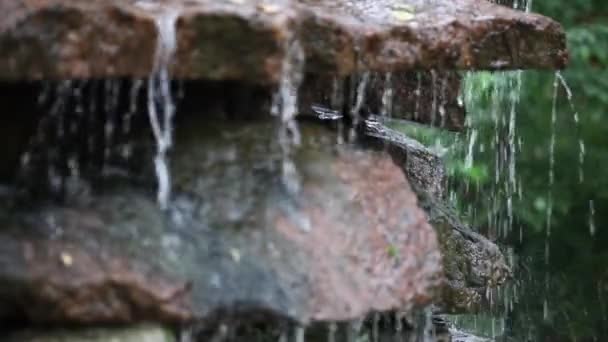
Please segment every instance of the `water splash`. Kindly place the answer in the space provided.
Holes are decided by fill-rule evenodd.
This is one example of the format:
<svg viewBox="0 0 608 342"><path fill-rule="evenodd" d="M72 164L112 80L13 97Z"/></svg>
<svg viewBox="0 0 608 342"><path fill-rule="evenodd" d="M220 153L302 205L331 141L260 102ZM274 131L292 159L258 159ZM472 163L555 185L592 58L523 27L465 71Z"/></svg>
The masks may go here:
<svg viewBox="0 0 608 342"><path fill-rule="evenodd" d="M105 166L107 165L111 155L113 144L114 146L115 127L117 112L120 90L120 80L104 80L104 109L105 113L104 134L104 140L103 163L104 167L102 171L104 174L106 171Z"/></svg>
<svg viewBox="0 0 608 342"><path fill-rule="evenodd" d="M169 70L176 47L176 21L180 13L176 8L166 7L158 8L158 5L139 1L138 5L153 11L158 37L154 63L154 70L148 81L148 116L157 147L156 155L154 161L158 185L157 196L158 203L162 209L167 209L171 194L171 181L167 158L167 154L173 143L173 118L175 109L170 87L170 79Z"/></svg>

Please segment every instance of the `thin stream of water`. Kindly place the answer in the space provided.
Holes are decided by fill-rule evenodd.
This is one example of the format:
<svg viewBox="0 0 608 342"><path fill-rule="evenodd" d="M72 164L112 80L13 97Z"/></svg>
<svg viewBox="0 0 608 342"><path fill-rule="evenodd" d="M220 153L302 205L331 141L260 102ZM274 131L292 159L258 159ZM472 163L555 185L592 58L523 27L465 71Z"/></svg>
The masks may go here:
<svg viewBox="0 0 608 342"><path fill-rule="evenodd" d="M581 185L584 181L584 171L585 149L585 143L582 137L580 127L580 119L579 114L575 107L573 100L573 94L565 79L560 71L556 72L556 76L566 93L570 108L573 114L573 120L578 138L579 155L578 162L578 172L579 182Z"/></svg>
<svg viewBox="0 0 608 342"><path fill-rule="evenodd" d="M148 114L151 127L157 146L156 154L154 161L158 185L157 198L159 205L162 209L168 209L171 193L171 179L168 165L167 154L173 143L173 118L175 109L170 88L170 79L169 70L176 47L176 21L180 12L175 8L168 7L158 8L153 7L155 23L158 34L158 38L154 63L154 71L148 81ZM137 4L146 7L153 6L151 4L141 2Z"/></svg>
<svg viewBox="0 0 608 342"><path fill-rule="evenodd" d="M286 43L287 45L287 52L282 65L282 77L278 88L273 98L272 114L276 116L280 119L280 124L278 132L278 139L282 154L282 180L288 192L292 194L298 194L300 187L300 181L296 167L290 155L292 147L300 145L301 137L295 118L297 114L298 106L298 90L303 78L304 62L304 53L301 45L299 41L294 39L288 39Z"/></svg>
<svg viewBox="0 0 608 342"><path fill-rule="evenodd" d="M369 72L364 72L361 76L358 82L356 89L355 103L351 110L351 115L353 122L352 127L349 133L349 140L354 141L356 134L356 130L360 121L361 111L363 105L365 101L366 92L369 79L370 75Z"/></svg>

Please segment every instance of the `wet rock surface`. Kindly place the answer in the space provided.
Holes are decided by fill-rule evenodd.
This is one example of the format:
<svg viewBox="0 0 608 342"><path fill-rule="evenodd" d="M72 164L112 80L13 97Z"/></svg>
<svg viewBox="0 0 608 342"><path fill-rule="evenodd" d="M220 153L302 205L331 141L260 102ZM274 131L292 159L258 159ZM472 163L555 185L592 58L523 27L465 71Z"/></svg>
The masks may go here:
<svg viewBox="0 0 608 342"><path fill-rule="evenodd" d="M454 313L476 311L486 303L486 293L504 283L511 274L507 261L498 246L479 233L475 232L460 219L456 210L443 200L445 177L445 169L442 158L417 141L400 132L388 128L378 121L367 120L365 133L369 136L380 139L404 171L418 197L420 206L427 213L429 222L437 231L443 257L443 267L446 279L440 304L442 310Z"/></svg>
<svg viewBox="0 0 608 342"><path fill-rule="evenodd" d="M12 80L61 78L146 77L153 72L159 36L171 43L174 37L166 37L175 18L176 53L170 69L175 78L233 79L261 83L277 83L281 76L281 64L290 39L295 39L303 46L307 61L307 71L345 75L365 70L382 72L419 69L488 69L563 68L567 61L564 31L559 24L543 16L519 12L490 2L473 0L441 1L406 0L398 2L387 0L346 1L294 0L217 1L209 0L128 1L108 0L5 0L0 5L0 78Z"/></svg>
<svg viewBox="0 0 608 342"><path fill-rule="evenodd" d="M408 179L416 189L422 189L431 196L438 198L442 198L445 191L444 187L446 182L445 167L442 158L416 140L402 133L385 126L378 118L372 118L365 121L365 134L370 137L376 138L384 144L394 159L396 163L402 167Z"/></svg>
<svg viewBox="0 0 608 342"><path fill-rule="evenodd" d="M354 319L369 312L413 307L429 303L439 282L440 258L435 235L400 169L384 153L335 145L335 135L316 125L303 123L303 143L290 157L299 173L282 181L289 168L275 139L276 127L264 122L233 126L203 122L182 127L171 161L174 189L172 204L166 212L161 211L154 199L153 186L140 187L122 182L106 184L102 194L57 204L12 208L0 214L0 318L41 323L112 323L148 320L165 322L216 321L222 317L285 318L302 322ZM156 181L152 175L144 173L139 178L143 183Z"/></svg>
<svg viewBox="0 0 608 342"><path fill-rule="evenodd" d="M504 283L511 275L511 270L504 255L496 244L492 242L482 235L475 232L460 220L455 209L430 195L421 189L415 189L421 206L427 213L430 224L436 229L443 256L443 268L447 279L443 289L442 299L438 303L442 311L452 313L475 312L488 303L487 295L491 291Z"/></svg>

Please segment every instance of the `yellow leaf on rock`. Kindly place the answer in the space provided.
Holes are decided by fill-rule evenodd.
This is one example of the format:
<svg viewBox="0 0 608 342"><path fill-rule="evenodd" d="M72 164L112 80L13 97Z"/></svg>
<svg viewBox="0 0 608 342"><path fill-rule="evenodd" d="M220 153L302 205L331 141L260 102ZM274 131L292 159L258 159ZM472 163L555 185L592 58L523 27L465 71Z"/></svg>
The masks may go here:
<svg viewBox="0 0 608 342"><path fill-rule="evenodd" d="M73 263L73 258L70 254L66 252L62 252L60 255L60 258L63 265L67 267L71 266Z"/></svg>
<svg viewBox="0 0 608 342"><path fill-rule="evenodd" d="M394 18L400 21L408 21L414 18L415 14L410 11L403 9L394 9L392 12Z"/></svg>

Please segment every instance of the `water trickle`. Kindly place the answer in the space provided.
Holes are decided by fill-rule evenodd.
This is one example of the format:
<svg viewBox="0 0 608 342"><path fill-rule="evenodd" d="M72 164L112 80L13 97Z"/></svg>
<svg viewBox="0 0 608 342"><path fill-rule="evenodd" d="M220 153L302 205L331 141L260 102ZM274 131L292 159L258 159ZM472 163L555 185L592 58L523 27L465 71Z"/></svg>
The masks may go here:
<svg viewBox="0 0 608 342"><path fill-rule="evenodd" d="M416 100L414 111L414 120L415 120L419 119L420 111L420 102L422 95L422 75L419 71L417 74L417 84L415 92Z"/></svg>
<svg viewBox="0 0 608 342"><path fill-rule="evenodd" d="M424 320L423 341L426 342L433 342L434 340L434 330L432 320L432 311L430 307L426 307L424 310Z"/></svg>
<svg viewBox="0 0 608 342"><path fill-rule="evenodd" d="M332 108L340 108L340 110L336 110L336 114L338 114L342 118L343 116L342 109L345 101L344 96L344 81L337 77L334 77L332 82L331 105ZM337 123L337 141L336 141L339 145L344 143L344 123L342 120L338 120Z"/></svg>
<svg viewBox="0 0 608 342"><path fill-rule="evenodd" d="M298 106L298 90L303 78L304 62L305 62L303 49L299 41L291 38L286 41L286 54L282 66L282 75L278 89L274 95L272 109L271 113L279 118L280 122L278 133L278 139L282 154L282 182L289 193L296 194L299 192L300 184L296 167L290 155L292 147L300 145L301 137L295 118L297 114Z"/></svg>
<svg viewBox="0 0 608 342"><path fill-rule="evenodd" d="M585 149L585 144L581 134L580 125L580 118L573 101L573 94L571 89L568 85L565 79L560 71L556 72L556 76L566 93L570 108L573 114L573 121L575 125L576 132L578 139L579 150L578 167L578 171L579 183L583 184L584 178L584 171Z"/></svg>
<svg viewBox="0 0 608 342"><path fill-rule="evenodd" d="M133 119L137 111L137 107L139 95L141 91L143 85L143 81L138 79L132 83L129 95L129 107L128 111L122 118L122 134L127 138L121 150L121 154L123 158L127 159L131 156L132 150L132 146L128 140L128 136L131 132L132 127Z"/></svg>
<svg viewBox="0 0 608 342"><path fill-rule="evenodd" d="M278 342L288 342L289 338L288 331L287 329L283 329L280 334L278 340Z"/></svg>
<svg viewBox="0 0 608 342"><path fill-rule="evenodd" d="M332 322L328 325L328 329L327 342L336 342L336 336L337 328L337 324Z"/></svg>
<svg viewBox="0 0 608 342"><path fill-rule="evenodd" d="M357 342L359 339L359 335L360 335L364 320L363 318L357 320L349 322L348 325L347 338L347 342Z"/></svg>
<svg viewBox="0 0 608 342"><path fill-rule="evenodd" d="M390 117L392 112L393 100L394 90L392 84L392 73L388 72L385 76L384 81L384 87L382 96L381 100L382 102L381 115L386 117Z"/></svg>
<svg viewBox="0 0 608 342"><path fill-rule="evenodd" d="M588 221L590 235L593 237L593 235L594 237L596 232L595 219L595 211L594 200L589 200L589 223Z"/></svg>
<svg viewBox="0 0 608 342"><path fill-rule="evenodd" d="M298 326L295 328L294 335L294 342L305 342L306 328L302 326Z"/></svg>
<svg viewBox="0 0 608 342"><path fill-rule="evenodd" d="M551 133L549 147L549 153L548 196L548 202L546 214L546 232L547 240L551 235L552 218L553 208L553 200L552 196L554 181L555 155L556 131L557 107L557 101L559 81L559 74L557 71L553 85L553 95L551 117ZM547 242L547 250L549 248ZM548 257L548 251L547 254L547 259Z"/></svg>
<svg viewBox="0 0 608 342"><path fill-rule="evenodd" d="M367 86L369 79L369 72L364 72L361 76L358 82L356 89L355 103L350 112L353 122L351 129L349 133L349 140L353 142L356 137L356 132L358 125L360 121L362 107L365 101Z"/></svg>
<svg viewBox="0 0 608 342"><path fill-rule="evenodd" d="M514 84L512 85L509 99L510 103L509 121L508 130L508 155L507 159L508 167L508 174L509 180L506 184L508 227L509 231L511 230L513 223L513 196L517 191L516 165L518 146L516 143L516 130L517 108L519 104L522 84L521 77L522 71L517 71L514 80Z"/></svg>
<svg viewBox="0 0 608 342"><path fill-rule="evenodd" d="M378 313L374 313L372 319L372 342L378 342L379 340L379 328L380 314Z"/></svg>
<svg viewBox="0 0 608 342"><path fill-rule="evenodd" d="M437 73L435 70L431 70L431 82L432 94L431 115L431 126L435 126L436 124L437 108L438 108L437 103L437 96L438 98L437 89Z"/></svg>
<svg viewBox="0 0 608 342"><path fill-rule="evenodd" d="M157 198L160 207L165 210L168 206L171 193L171 181L167 158L167 154L173 143L173 125L174 105L170 87L170 80L169 69L176 47L176 23L179 13L177 9L169 7L157 8L158 5L139 1L138 5L153 11L158 37L154 63L154 70L148 81L148 116L157 147L156 155L154 161L158 185Z"/></svg>
<svg viewBox="0 0 608 342"><path fill-rule="evenodd" d="M478 131L474 128L471 132L469 139L468 150L465 161L465 168L467 169L471 169L473 165L474 153L474 149L476 142Z"/></svg>

